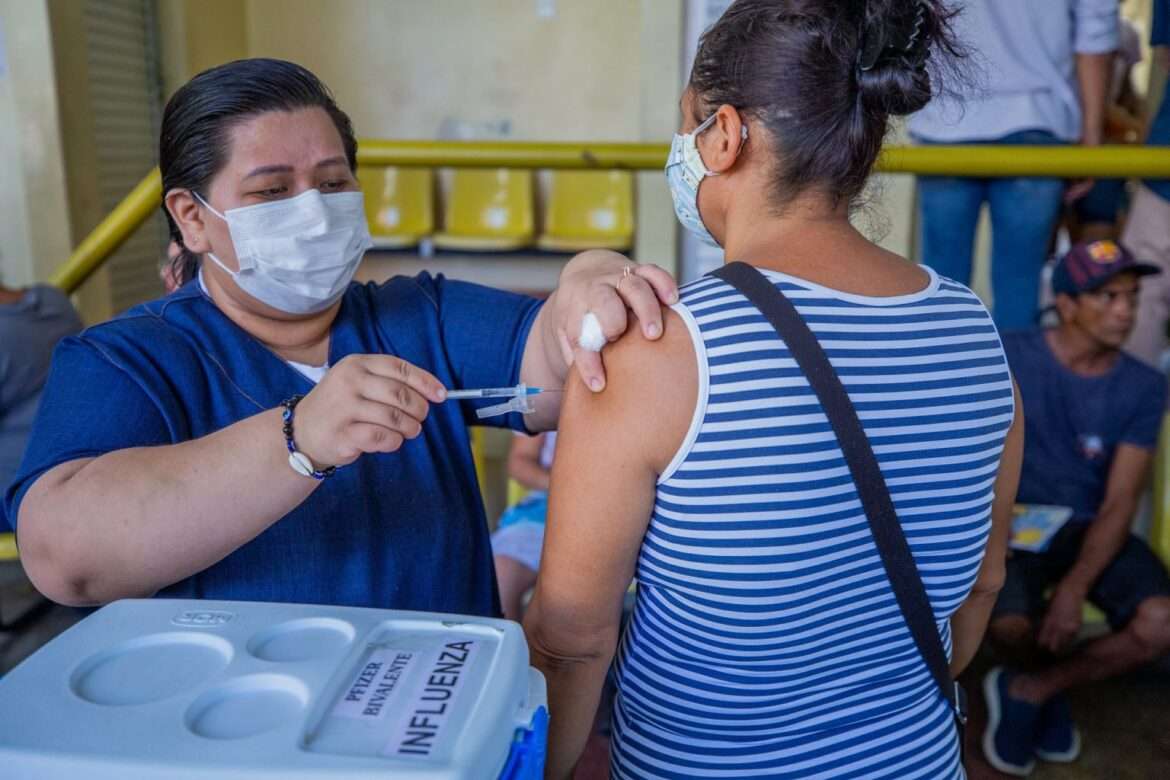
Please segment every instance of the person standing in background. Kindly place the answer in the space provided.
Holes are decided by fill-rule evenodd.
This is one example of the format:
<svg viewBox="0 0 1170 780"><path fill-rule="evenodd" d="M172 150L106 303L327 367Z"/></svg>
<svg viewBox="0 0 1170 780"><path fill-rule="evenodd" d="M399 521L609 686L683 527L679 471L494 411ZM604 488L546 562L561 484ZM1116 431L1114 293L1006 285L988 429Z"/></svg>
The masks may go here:
<svg viewBox="0 0 1170 780"><path fill-rule="evenodd" d="M921 143L1034 145L1075 144L1095 146L1101 143L1114 52L1119 46L1119 0L1055 0L1045 3L1023 3L1018 0L973 0L955 20L957 36L978 53L983 77L976 84L954 85L953 94L932 103L909 120L911 135ZM971 281L975 233L982 204L989 203L992 225L992 282L994 319L1000 330L1024 329L1035 325L1040 289L1040 274L1064 199L1075 200L1088 192L1092 182L1082 181L1068 187L1060 179L924 177L919 179L923 261L944 276L968 285Z"/></svg>
<svg viewBox="0 0 1170 780"><path fill-rule="evenodd" d="M23 289L13 289L0 285L0 490L8 485L16 471L24 450L47 376L54 347L61 338L78 333L82 328L81 320L66 295L56 288L48 285L39 285Z"/></svg>
<svg viewBox="0 0 1170 780"><path fill-rule="evenodd" d="M1145 121L1144 102L1133 86L1133 68L1142 61L1141 34L1129 20L1121 19L1119 47L1114 56L1106 113L1104 139L1106 144L1141 144L1145 135ZM1119 178L1098 179L1089 192L1071 205L1069 218L1065 218L1073 243L1120 239L1122 213L1127 207L1126 180Z"/></svg>
<svg viewBox="0 0 1170 780"><path fill-rule="evenodd" d="M1142 287L1134 330L1125 345L1126 350L1147 363L1157 367L1168 344L1166 328L1170 315L1170 287L1166 278L1170 265L1170 179L1147 180L1137 188L1122 241L1140 260L1160 266L1164 271ZM1170 0L1154 0L1151 33L1153 53L1147 116L1153 117L1147 137L1147 145L1157 147L1170 146L1170 100L1166 100L1168 73L1170 69Z"/></svg>

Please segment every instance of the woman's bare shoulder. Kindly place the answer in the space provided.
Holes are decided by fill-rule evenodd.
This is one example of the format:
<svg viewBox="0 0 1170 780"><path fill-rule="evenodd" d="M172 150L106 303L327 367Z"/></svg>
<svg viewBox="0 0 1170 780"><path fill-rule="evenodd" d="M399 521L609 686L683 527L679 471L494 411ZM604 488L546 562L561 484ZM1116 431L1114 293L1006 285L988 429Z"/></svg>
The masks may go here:
<svg viewBox="0 0 1170 780"><path fill-rule="evenodd" d="M626 440L644 450L648 461L660 472L671 460L685 437L693 416L698 394L698 370L695 348L687 324L675 310L664 309L664 331L660 339L652 341L644 337L639 327L630 327L624 336L605 348L603 355L607 378L606 389L590 401L599 419L623 427Z"/></svg>

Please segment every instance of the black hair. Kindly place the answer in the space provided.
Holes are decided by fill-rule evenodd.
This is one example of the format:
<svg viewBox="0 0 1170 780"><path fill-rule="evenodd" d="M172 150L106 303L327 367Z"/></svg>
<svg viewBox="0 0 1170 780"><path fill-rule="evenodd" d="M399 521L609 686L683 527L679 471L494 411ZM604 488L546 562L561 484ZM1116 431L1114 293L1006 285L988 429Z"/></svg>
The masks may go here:
<svg viewBox="0 0 1170 780"><path fill-rule="evenodd" d="M940 0L736 0L701 38L690 78L699 122L725 103L763 123L772 141L775 161L773 201L779 210L810 189L824 193L835 207L844 201L852 206L864 188L884 141L891 116L909 115L925 106L936 92L940 73L964 55L951 30L954 13Z"/></svg>
<svg viewBox="0 0 1170 780"><path fill-rule="evenodd" d="M164 193L176 188L193 190L205 198L207 184L225 165L229 152L229 134L233 126L262 113L320 107L326 111L340 134L351 171L356 171L357 143L349 117L337 106L328 88L310 71L294 63L276 59L254 58L231 62L200 73L175 92L165 107L159 141L159 163ZM182 251L172 264L180 284L189 281L198 270L198 256L184 246L181 231L164 204L170 237L180 245Z"/></svg>

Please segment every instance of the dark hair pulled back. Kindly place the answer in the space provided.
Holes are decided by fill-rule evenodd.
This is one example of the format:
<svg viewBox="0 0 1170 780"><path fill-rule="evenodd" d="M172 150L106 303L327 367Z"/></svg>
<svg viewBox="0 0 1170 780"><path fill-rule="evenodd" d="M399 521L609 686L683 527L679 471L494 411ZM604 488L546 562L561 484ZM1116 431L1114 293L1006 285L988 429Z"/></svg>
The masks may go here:
<svg viewBox="0 0 1170 780"><path fill-rule="evenodd" d="M229 135L233 126L262 113L320 107L326 111L340 134L351 170L356 170L357 144L349 117L337 106L328 88L310 71L294 63L275 59L255 58L231 62L200 73L175 92L165 107L159 141L159 163L164 193L177 188L195 191L206 198L206 188L210 181L225 165L230 151ZM171 264L177 277L182 284L193 278L198 268L198 256L185 247L178 226L164 205L170 237L183 249Z"/></svg>
<svg viewBox="0 0 1170 780"><path fill-rule="evenodd" d="M690 79L700 120L725 103L763 122L773 142L776 161L773 199L779 209L809 190L822 191L835 206L843 201L852 204L864 188L887 133L890 117L910 114L924 107L936 92L940 72L962 54L950 27L954 13L940 0L735 0L721 18L702 36Z"/></svg>

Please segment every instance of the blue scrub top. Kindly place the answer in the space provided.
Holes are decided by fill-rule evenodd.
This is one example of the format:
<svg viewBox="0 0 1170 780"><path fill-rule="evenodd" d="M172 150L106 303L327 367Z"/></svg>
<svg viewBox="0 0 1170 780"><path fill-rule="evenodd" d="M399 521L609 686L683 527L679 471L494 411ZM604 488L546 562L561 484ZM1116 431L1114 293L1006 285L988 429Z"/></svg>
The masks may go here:
<svg viewBox="0 0 1170 780"><path fill-rule="evenodd" d="M474 468L467 425L475 422L473 406L465 401L433 405L420 436L394 453L365 455L335 473L293 511L220 562L157 593L161 597L299 602L494 615L499 612L486 520ZM61 463L130 447L178 443L207 435L312 389L310 381L232 322L193 282L163 299L137 307L58 345L25 458L4 499L14 526L22 497L39 476ZM329 365L351 354L390 354L430 371L449 388L511 385L518 382L524 346L541 304L535 299L424 274L414 278L397 277L384 284L350 285L331 330ZM494 423L523 430L522 416L512 413ZM280 430L273 429L272 447L285 447Z"/></svg>

